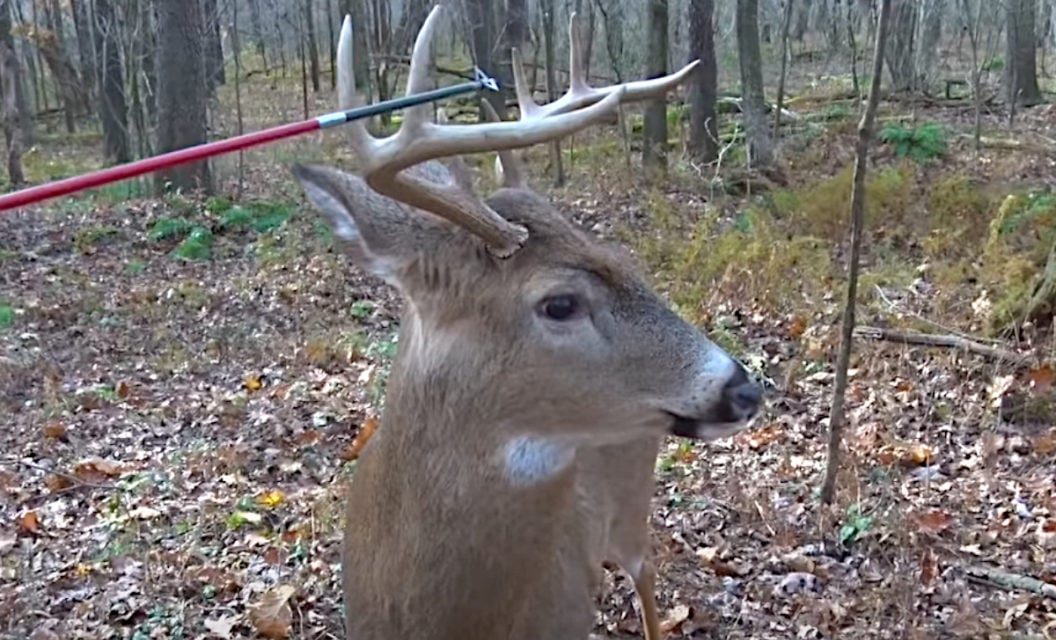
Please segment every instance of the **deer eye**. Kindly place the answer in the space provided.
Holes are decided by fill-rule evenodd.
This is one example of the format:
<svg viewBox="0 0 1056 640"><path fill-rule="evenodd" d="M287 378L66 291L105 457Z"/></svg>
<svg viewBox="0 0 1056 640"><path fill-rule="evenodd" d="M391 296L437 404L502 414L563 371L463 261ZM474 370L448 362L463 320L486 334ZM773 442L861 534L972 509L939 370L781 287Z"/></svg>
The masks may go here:
<svg viewBox="0 0 1056 640"><path fill-rule="evenodd" d="M577 316L582 306L579 299L574 295L566 294L547 297L540 303L540 310L543 315L549 319L556 321L566 321Z"/></svg>

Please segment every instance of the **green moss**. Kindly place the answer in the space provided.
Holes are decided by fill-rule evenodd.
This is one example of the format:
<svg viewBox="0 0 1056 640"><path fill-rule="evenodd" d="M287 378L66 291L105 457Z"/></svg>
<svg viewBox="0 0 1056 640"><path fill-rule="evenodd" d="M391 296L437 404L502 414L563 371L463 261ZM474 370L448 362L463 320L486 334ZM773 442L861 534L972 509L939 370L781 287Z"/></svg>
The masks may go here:
<svg viewBox="0 0 1056 640"><path fill-rule="evenodd" d="M148 233L148 237L152 240L157 241L162 241L185 235L195 228L195 224L191 220L181 217L170 217L159 219L154 223Z"/></svg>
<svg viewBox="0 0 1056 640"><path fill-rule="evenodd" d="M178 259L189 261L197 261L209 259L214 238L212 232L207 228L199 226L193 229L190 233L173 251L173 256Z"/></svg>

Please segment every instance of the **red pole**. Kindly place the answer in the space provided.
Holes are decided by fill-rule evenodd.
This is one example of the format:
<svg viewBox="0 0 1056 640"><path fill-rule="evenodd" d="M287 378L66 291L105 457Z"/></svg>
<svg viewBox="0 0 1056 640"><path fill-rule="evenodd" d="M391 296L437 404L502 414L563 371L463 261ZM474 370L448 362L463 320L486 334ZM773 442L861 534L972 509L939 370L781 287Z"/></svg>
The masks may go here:
<svg viewBox="0 0 1056 640"><path fill-rule="evenodd" d="M200 160L211 156L240 150L309 132L323 127L322 117L280 126L224 140L198 145L86 174L32 187L0 196L0 211L7 210L138 176L184 163Z"/></svg>

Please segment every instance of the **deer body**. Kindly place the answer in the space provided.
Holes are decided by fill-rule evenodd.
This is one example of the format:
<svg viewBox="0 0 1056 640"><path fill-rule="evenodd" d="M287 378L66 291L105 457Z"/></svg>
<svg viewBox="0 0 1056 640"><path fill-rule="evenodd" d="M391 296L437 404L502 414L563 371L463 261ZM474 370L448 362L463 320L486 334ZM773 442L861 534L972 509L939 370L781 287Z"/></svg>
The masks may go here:
<svg viewBox="0 0 1056 640"><path fill-rule="evenodd" d="M295 167L294 172L353 260L398 288L407 302L380 429L365 449L349 490L342 567L349 640L428 638L440 640L581 640L589 635L603 560L617 562L631 574L642 600L649 640L658 640L646 520L652 488L651 475L659 439L667 433L697 438L723 437L742 428L759 407L759 391L738 363L673 313L638 276L626 255L602 245L562 217L550 204L513 180L485 201L474 195L462 164L437 159L486 150L499 150L508 177L521 175L507 150L555 138L609 117L618 102L658 95L681 81L688 69L666 78L596 90L585 86L573 27L572 88L564 98L545 106L531 104L522 80L517 83L522 122L437 127L421 107L409 110L400 133L380 141L353 123L353 144L363 164L362 177L323 167ZM413 52L407 92L418 92L427 83L428 43L438 15L435 8L423 27ZM350 22L346 19L338 52L338 84L343 108L353 107Z"/></svg>

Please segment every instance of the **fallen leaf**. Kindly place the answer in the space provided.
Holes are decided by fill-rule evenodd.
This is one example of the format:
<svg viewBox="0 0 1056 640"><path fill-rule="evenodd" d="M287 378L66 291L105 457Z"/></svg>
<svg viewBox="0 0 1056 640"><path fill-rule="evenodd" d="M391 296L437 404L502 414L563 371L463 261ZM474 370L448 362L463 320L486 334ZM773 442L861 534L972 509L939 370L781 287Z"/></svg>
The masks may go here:
<svg viewBox="0 0 1056 640"><path fill-rule="evenodd" d="M1033 443L1033 451L1039 455L1046 456L1056 451L1056 428L1053 428L1046 434L1041 435L1036 438Z"/></svg>
<svg viewBox="0 0 1056 640"><path fill-rule="evenodd" d="M1038 393L1043 393L1050 390L1053 386L1054 376L1053 368L1047 363L1037 368L1030 370L1027 375L1030 387Z"/></svg>
<svg viewBox="0 0 1056 640"><path fill-rule="evenodd" d="M952 526L953 522L953 517L947 512L940 510L931 510L931 511L918 515L914 518L920 532L932 534L938 534Z"/></svg>
<svg viewBox="0 0 1056 640"><path fill-rule="evenodd" d="M286 639L289 635L292 622L292 613L288 602L296 591L293 587L286 585L279 585L266 592L258 603L249 608L249 620L258 633L268 638L280 640Z"/></svg>
<svg viewBox="0 0 1056 640"><path fill-rule="evenodd" d="M245 377L243 383L243 387L248 391L252 393L260 390L264 387L263 376L255 373L254 374L250 374Z"/></svg>
<svg viewBox="0 0 1056 640"><path fill-rule="evenodd" d="M790 321L787 332L790 339L797 340L803 335L807 327L807 320L802 316L796 315Z"/></svg>
<svg viewBox="0 0 1056 640"><path fill-rule="evenodd" d="M67 432L66 427L62 422L53 422L46 424L43 428L43 433L46 438L57 440L65 438Z"/></svg>
<svg viewBox="0 0 1056 640"><path fill-rule="evenodd" d="M206 629L212 635L226 640L232 638L232 634L233 628L237 622L237 618L229 616L214 620L205 620L203 623Z"/></svg>
<svg viewBox="0 0 1056 640"><path fill-rule="evenodd" d="M341 458L346 461L351 461L357 459L369 440L374 434L378 426L378 422L376 418L372 416L368 416L364 421L354 440L346 448L342 454Z"/></svg>
<svg viewBox="0 0 1056 640"><path fill-rule="evenodd" d="M267 549L264 554L264 561L270 565L277 566L282 564L286 561L287 554L284 550L278 547L272 546Z"/></svg>
<svg viewBox="0 0 1056 640"><path fill-rule="evenodd" d="M779 423L774 422L758 429L754 429L744 434L741 438L751 449L757 451L777 441L781 440L784 436L784 431Z"/></svg>
<svg viewBox="0 0 1056 640"><path fill-rule="evenodd" d="M23 531L34 534L39 534L41 522L39 516L36 511L30 510L22 514L19 520L19 524Z"/></svg>
<svg viewBox="0 0 1056 640"><path fill-rule="evenodd" d="M271 490L262 495L257 498L258 503L268 508L276 508L285 502L285 496L281 491L275 490Z"/></svg>
<svg viewBox="0 0 1056 640"><path fill-rule="evenodd" d="M122 399L127 399L131 394L131 386L129 382L123 380L119 381L115 387L115 392L118 397Z"/></svg>
<svg viewBox="0 0 1056 640"><path fill-rule="evenodd" d="M87 482L102 482L109 478L119 477L123 471L122 465L116 462L97 457L90 457L77 462L74 466L74 474L79 478Z"/></svg>
<svg viewBox="0 0 1056 640"><path fill-rule="evenodd" d="M49 474L43 480L44 484L51 492L56 493L61 491L73 485L73 482L66 476L55 474Z"/></svg>
<svg viewBox="0 0 1056 640"><path fill-rule="evenodd" d="M934 453L932 449L926 445L918 443L909 447L902 457L902 462L918 466L929 464L934 459Z"/></svg>
<svg viewBox="0 0 1056 640"><path fill-rule="evenodd" d="M920 583L926 586L932 584L938 573L938 566L937 559L932 549L929 546L925 551L921 558L920 565Z"/></svg>
<svg viewBox="0 0 1056 640"><path fill-rule="evenodd" d="M660 630L664 633L670 633L679 627L691 617L692 611L687 605L681 604L671 609L660 624Z"/></svg>

